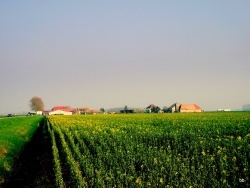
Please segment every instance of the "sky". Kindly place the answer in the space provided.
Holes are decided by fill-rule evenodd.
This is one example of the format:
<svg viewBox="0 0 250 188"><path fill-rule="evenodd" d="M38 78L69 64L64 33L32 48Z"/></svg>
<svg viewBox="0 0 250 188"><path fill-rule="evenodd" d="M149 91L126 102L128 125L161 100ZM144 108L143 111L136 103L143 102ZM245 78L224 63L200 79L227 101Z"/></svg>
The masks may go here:
<svg viewBox="0 0 250 188"><path fill-rule="evenodd" d="M197 103L204 111L215 110L219 108L242 109L243 104L250 104L250 0L211 0L207 1L191 0L159 0L155 1L149 0L124 1L112 0L103 1L99 0L88 1L82 0L68 1L64 0L44 1L39 0L35 1L29 0L20 1L14 0L8 1L0 1L0 113L9 113L30 111L29 102L33 96L41 97L47 110L57 105L65 105L73 107L87 107L94 109L120 107L146 107L150 104L154 104L160 107L169 106L176 102L183 103Z"/></svg>

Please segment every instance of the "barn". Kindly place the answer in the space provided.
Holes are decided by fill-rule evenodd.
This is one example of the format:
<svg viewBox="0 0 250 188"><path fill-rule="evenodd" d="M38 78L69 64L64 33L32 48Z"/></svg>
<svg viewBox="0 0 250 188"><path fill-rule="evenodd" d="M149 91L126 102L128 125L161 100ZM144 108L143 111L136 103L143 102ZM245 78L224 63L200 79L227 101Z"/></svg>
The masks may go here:
<svg viewBox="0 0 250 188"><path fill-rule="evenodd" d="M180 112L202 112L202 110L198 105L194 104L182 104L180 107Z"/></svg>
<svg viewBox="0 0 250 188"><path fill-rule="evenodd" d="M174 104L170 106L167 110L167 112L182 112L180 113L187 112L202 112L202 109L196 104L186 104L174 103Z"/></svg>

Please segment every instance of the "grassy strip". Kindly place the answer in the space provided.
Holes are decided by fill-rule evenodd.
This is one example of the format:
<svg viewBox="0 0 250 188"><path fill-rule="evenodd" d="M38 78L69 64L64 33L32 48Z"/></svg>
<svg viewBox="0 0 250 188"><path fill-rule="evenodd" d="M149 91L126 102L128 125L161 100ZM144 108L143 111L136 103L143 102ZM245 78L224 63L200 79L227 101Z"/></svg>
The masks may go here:
<svg viewBox="0 0 250 188"><path fill-rule="evenodd" d="M4 183L6 178L10 178L9 177L15 166L15 163L18 158L20 154L23 150L26 144L29 142L36 131L43 117L41 116L33 116L31 117L20 117L8 118L0 119L0 184Z"/></svg>

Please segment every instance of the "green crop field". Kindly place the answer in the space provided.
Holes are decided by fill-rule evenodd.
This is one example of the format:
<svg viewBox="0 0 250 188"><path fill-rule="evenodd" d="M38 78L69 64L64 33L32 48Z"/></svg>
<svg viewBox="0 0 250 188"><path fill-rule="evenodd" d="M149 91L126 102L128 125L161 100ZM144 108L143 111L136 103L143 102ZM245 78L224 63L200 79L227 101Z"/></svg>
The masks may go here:
<svg viewBox="0 0 250 188"><path fill-rule="evenodd" d="M30 141L37 128L43 117L39 116L34 116L32 117L20 117L4 118L0 119L0 184L4 182L6 178L8 178L15 167L15 163L26 144Z"/></svg>
<svg viewBox="0 0 250 188"><path fill-rule="evenodd" d="M250 186L250 113L239 112L229 112L227 113L198 113L176 114L138 114L82 116L47 116L46 120L51 137L54 166L57 187L190 187L243 187Z"/></svg>

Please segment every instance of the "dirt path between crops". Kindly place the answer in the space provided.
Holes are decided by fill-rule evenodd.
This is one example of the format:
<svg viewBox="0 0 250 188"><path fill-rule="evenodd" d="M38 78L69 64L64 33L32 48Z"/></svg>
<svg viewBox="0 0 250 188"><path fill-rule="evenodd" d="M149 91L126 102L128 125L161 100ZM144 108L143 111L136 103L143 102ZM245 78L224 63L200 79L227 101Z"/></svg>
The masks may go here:
<svg viewBox="0 0 250 188"><path fill-rule="evenodd" d="M55 187L54 178L53 165L52 158L51 141L47 129L42 121L40 125L31 142L27 146L24 151L21 155L15 170L12 175L12 176L9 180L3 187L10 188L14 187L17 188L26 188L30 187L34 188L34 187L38 188L47 187L45 188Z"/></svg>

